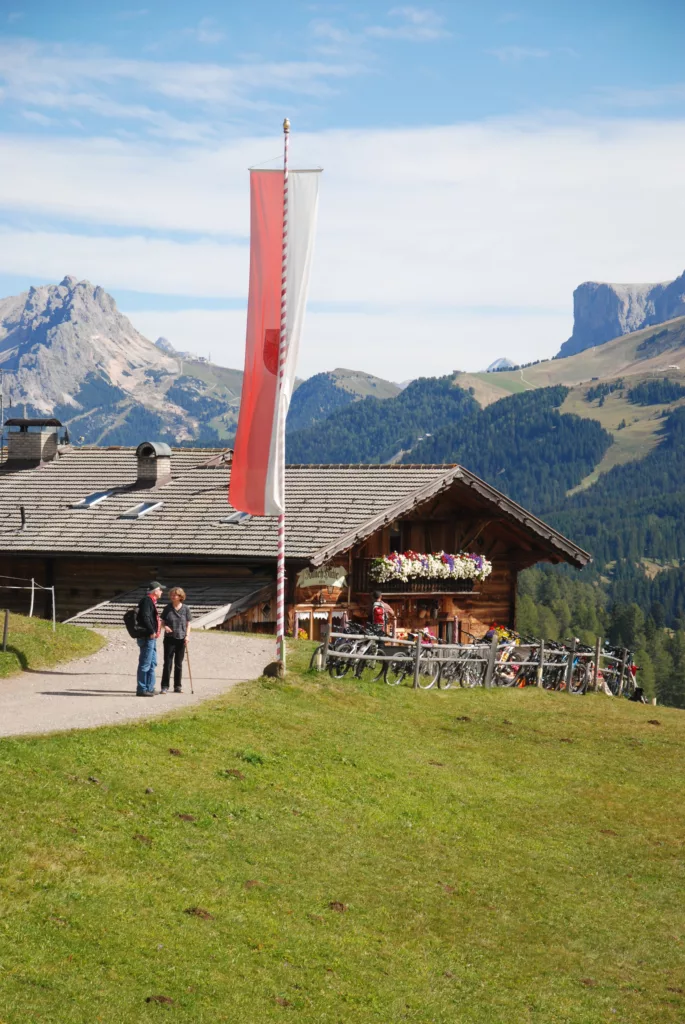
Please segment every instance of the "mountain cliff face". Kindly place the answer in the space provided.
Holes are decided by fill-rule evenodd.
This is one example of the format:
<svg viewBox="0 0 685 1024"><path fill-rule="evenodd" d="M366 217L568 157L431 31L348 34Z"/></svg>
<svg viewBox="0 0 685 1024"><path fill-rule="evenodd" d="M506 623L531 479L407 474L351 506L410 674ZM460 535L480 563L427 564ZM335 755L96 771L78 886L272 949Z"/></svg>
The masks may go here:
<svg viewBox="0 0 685 1024"><path fill-rule="evenodd" d="M139 443L144 433L173 443L205 440L212 443L229 436L235 428L243 373L180 357L167 342L166 350L143 337L119 311L113 298L101 287L67 276L57 285L33 287L20 295L0 300L0 369L5 370L4 389L5 408L23 407L29 415L57 415L73 434L89 443L122 444Z"/></svg>
<svg viewBox="0 0 685 1024"><path fill-rule="evenodd" d="M602 344L615 338L685 314L685 272L672 282L652 284L614 284L595 282L584 282L574 292L574 326L572 336L562 346L556 358L563 358Z"/></svg>
<svg viewBox="0 0 685 1024"><path fill-rule="evenodd" d="M60 284L32 288L24 294L0 300L0 367L12 374L13 391L18 401L26 402L40 412L51 412L56 404L77 406L76 396L84 383L94 373L125 393L133 394L144 385L148 371L170 374L178 371L178 361L165 354L140 335L118 310L114 301L101 287L66 276Z"/></svg>
<svg viewBox="0 0 685 1024"><path fill-rule="evenodd" d="M563 343L556 358L562 358L622 336L685 314L685 271L676 280L656 285L610 285L595 281L587 281L573 291L573 332L569 339Z"/></svg>
<svg viewBox="0 0 685 1024"><path fill-rule="evenodd" d="M176 444L232 444L237 424L243 372L214 365L207 360L176 349L165 337L153 343L142 336L118 309L113 298L101 287L66 276L59 284L34 287L19 296L0 299L0 369L4 371L3 394L6 410L40 416L55 415L68 427L71 436L87 443L131 445L148 437ZM398 386L359 371L338 369L297 383L287 427L309 425L327 417L337 408L371 395L386 399L399 393Z"/></svg>

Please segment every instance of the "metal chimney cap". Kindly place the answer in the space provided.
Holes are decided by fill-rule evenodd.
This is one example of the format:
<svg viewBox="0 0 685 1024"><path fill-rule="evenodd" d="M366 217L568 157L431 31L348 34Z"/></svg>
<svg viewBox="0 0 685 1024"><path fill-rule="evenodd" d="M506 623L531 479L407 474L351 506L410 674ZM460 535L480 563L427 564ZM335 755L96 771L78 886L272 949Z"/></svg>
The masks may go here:
<svg viewBox="0 0 685 1024"><path fill-rule="evenodd" d="M10 418L5 421L5 426L14 426L22 428L35 427L62 427L62 422L55 418L18 418Z"/></svg>
<svg viewBox="0 0 685 1024"><path fill-rule="evenodd" d="M136 452L137 459L144 458L148 458L171 457L172 452L170 447L167 443L159 442L145 441L138 445Z"/></svg>

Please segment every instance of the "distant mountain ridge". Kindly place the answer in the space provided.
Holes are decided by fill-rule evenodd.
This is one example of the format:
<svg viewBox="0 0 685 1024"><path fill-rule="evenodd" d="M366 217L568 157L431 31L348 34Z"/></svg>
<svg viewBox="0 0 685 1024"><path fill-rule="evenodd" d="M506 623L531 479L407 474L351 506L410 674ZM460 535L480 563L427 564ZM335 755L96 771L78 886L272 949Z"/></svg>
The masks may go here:
<svg viewBox="0 0 685 1024"><path fill-rule="evenodd" d="M393 398L399 394L401 389L398 385L366 373L342 368L338 368L332 371L318 374L302 382L293 394L287 420L287 428L288 432L304 429L326 419L337 410L366 397L371 396L381 399Z"/></svg>
<svg viewBox="0 0 685 1024"><path fill-rule="evenodd" d="M576 288L573 295L574 309L574 324L572 336L563 343L556 358L565 358L629 333L685 315L685 272L673 281L654 284L614 284L590 281L584 282Z"/></svg>
<svg viewBox="0 0 685 1024"><path fill-rule="evenodd" d="M50 412L55 404L76 404L75 394L91 374L103 374L112 385L131 395L144 384L148 372L173 373L179 364L142 337L119 311L113 298L99 286L67 276L58 284L31 288L21 295L0 300L0 366L11 373L18 398L43 412Z"/></svg>
<svg viewBox="0 0 685 1024"><path fill-rule="evenodd" d="M69 426L73 435L91 443L139 443L142 433L175 443L205 440L214 443L235 429L243 373L209 365L205 361L182 360L169 343L157 346L140 334L118 309L115 300L101 287L68 275L58 284L30 288L27 292L0 300L0 369L5 370L4 393L6 408L20 406L33 416L56 415Z"/></svg>
<svg viewBox="0 0 685 1024"><path fill-rule="evenodd" d="M514 368L515 364L509 359L505 357L500 357L492 362L486 369L485 372L489 373L509 369Z"/></svg>
<svg viewBox="0 0 685 1024"><path fill-rule="evenodd" d="M30 288L27 292L0 300L0 368L4 372L3 393L6 409L17 409L35 416L55 415L68 427L72 436L87 443L136 444L145 436L177 444L232 444L237 424L243 376L242 371L218 366L190 352L177 350L167 338L158 338L155 344L145 338L117 308L115 300L103 288L67 275L60 283ZM361 371L339 368L296 384L288 425L309 426L329 416L333 411L370 395L388 399L400 393L397 385Z"/></svg>

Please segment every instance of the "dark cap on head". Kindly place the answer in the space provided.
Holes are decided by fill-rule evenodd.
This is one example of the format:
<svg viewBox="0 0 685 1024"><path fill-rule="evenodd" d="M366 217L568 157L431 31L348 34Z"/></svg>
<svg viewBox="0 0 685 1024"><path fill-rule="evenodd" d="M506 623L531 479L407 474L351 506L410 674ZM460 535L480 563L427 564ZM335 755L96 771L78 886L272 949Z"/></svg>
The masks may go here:
<svg viewBox="0 0 685 1024"><path fill-rule="evenodd" d="M147 586L147 592L150 593L157 589L165 590L164 586L158 581L152 579Z"/></svg>

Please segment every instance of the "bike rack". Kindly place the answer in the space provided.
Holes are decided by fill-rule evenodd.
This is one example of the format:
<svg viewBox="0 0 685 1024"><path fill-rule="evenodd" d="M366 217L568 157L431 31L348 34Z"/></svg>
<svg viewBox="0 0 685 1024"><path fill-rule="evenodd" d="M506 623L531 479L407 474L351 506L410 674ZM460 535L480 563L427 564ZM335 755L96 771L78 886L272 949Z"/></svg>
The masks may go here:
<svg viewBox="0 0 685 1024"><path fill-rule="evenodd" d="M579 650L575 639L568 645L557 643L553 646L544 640L517 643L500 641L496 634L489 643L453 644L431 643L420 633L415 640L405 640L388 636L378 636L378 640L395 650L388 653L367 654L330 650L331 641L341 639L353 642L371 639L374 634L333 632L326 629L321 654L321 671L325 671L330 659L356 661L393 662L404 656L396 648L410 647L413 665L413 688L418 688L420 658L432 653L436 659L446 662L460 660L457 655L468 655L463 662L473 664L484 664L486 668L483 686L491 689L497 667L514 664L520 668L536 667L536 686L544 686L545 669L564 670L564 692L572 693L571 684L575 665L588 660L592 666L592 677L585 690L597 690L601 659L620 665L618 691L618 696L622 696L629 655L628 649L621 649L620 656L604 650L599 637L594 650ZM530 651L536 648L539 653L535 660L520 660L512 658L517 646Z"/></svg>

